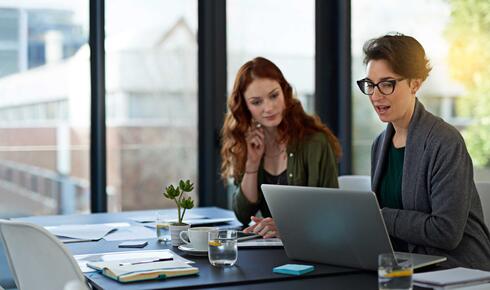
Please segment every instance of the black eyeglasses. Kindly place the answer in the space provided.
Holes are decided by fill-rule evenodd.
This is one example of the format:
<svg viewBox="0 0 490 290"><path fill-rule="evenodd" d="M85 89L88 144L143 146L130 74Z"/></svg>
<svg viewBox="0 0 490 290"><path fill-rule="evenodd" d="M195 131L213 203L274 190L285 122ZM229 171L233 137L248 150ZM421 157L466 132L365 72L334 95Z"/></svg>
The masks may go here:
<svg viewBox="0 0 490 290"><path fill-rule="evenodd" d="M375 84L370 80L366 79L358 80L357 83L359 87L362 92L363 93L370 96L374 94L374 90L376 86L377 87L380 93L384 95L389 95L393 93L395 89L396 83L405 79L406 78L402 78L398 79L388 80L381 81Z"/></svg>

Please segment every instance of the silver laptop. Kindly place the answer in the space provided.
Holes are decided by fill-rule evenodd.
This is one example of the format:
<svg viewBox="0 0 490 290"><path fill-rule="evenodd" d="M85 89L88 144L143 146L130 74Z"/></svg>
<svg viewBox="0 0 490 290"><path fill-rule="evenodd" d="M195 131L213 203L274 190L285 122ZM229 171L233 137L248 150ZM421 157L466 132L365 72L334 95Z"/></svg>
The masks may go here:
<svg viewBox="0 0 490 290"><path fill-rule="evenodd" d="M306 187L264 184L261 187L270 210L281 235L286 253L289 258L371 270L377 270L378 254L394 252L374 193L367 191L358 191L324 188ZM445 261L446 257L417 254L412 254L414 269Z"/></svg>

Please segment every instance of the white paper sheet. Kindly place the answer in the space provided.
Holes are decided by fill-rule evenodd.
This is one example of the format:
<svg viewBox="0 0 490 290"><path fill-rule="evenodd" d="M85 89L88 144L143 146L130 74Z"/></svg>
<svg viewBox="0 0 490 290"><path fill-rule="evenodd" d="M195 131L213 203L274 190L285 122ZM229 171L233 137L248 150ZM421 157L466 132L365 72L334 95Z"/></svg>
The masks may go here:
<svg viewBox="0 0 490 290"><path fill-rule="evenodd" d="M236 243L238 247L282 247L283 245L282 240L278 238L270 238L268 239L258 238L256 239L248 240Z"/></svg>
<svg viewBox="0 0 490 290"><path fill-rule="evenodd" d="M458 267L458 268L413 274L413 278L414 284L427 287L427 286L440 288L447 289L466 286L478 284L487 283L490 281L490 272L480 270Z"/></svg>
<svg viewBox="0 0 490 290"><path fill-rule="evenodd" d="M63 237L82 240L98 240L102 238L109 233L119 228L130 227L129 223L105 223L103 224L85 224L79 225L75 224L71 225L47 226L45 228L53 234L59 237Z"/></svg>
<svg viewBox="0 0 490 290"><path fill-rule="evenodd" d="M134 221L142 223L155 222L156 220L157 214L155 213L154 215L140 216L132 217L128 218ZM164 215L160 215L160 219L161 218L168 222L172 222L177 221L177 212L173 213L169 213ZM207 217L200 215L194 214L186 212L184 221L190 219L204 219Z"/></svg>
<svg viewBox="0 0 490 290"><path fill-rule="evenodd" d="M110 233L103 238L104 240L109 241L135 240L140 239L151 239L156 238L156 229L152 229L142 226L132 226L120 228L116 231Z"/></svg>

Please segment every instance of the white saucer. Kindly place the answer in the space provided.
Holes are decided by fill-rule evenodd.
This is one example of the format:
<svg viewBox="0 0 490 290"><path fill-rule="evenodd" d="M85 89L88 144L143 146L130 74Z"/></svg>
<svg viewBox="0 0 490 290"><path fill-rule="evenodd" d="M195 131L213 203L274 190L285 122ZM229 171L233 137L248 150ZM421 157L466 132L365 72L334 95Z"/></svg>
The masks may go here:
<svg viewBox="0 0 490 290"><path fill-rule="evenodd" d="M178 249L190 255L201 256L206 256L208 255L208 251L206 250L197 250L187 245L181 245L177 247L179 248Z"/></svg>

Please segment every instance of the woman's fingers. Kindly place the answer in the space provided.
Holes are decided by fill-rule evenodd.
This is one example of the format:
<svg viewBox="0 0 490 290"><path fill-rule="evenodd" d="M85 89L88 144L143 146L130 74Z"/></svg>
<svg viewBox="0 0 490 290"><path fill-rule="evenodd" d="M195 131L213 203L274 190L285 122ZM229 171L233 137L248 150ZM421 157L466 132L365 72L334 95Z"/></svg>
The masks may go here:
<svg viewBox="0 0 490 290"><path fill-rule="evenodd" d="M251 216L251 220L255 223L256 223L256 224L261 222L261 221L264 219L259 217L253 216Z"/></svg>
<svg viewBox="0 0 490 290"><path fill-rule="evenodd" d="M258 233L260 235L264 237L267 234L271 231L271 229L269 225L265 225Z"/></svg>
<svg viewBox="0 0 490 290"><path fill-rule="evenodd" d="M258 222L253 230L253 233L259 234L265 238L269 238L273 237L278 236L277 230L274 222L272 218L267 218L261 219L255 218Z"/></svg>
<svg viewBox="0 0 490 290"><path fill-rule="evenodd" d="M267 232L263 237L264 239L271 238L279 237L278 232L273 230L271 230Z"/></svg>
<svg viewBox="0 0 490 290"><path fill-rule="evenodd" d="M263 144L262 140L260 140L260 138L256 136L251 140L251 142L256 148L260 148Z"/></svg>
<svg viewBox="0 0 490 290"><path fill-rule="evenodd" d="M248 233L253 232L253 229L254 231L256 225L251 225L253 226L250 226L244 229L243 232Z"/></svg>
<svg viewBox="0 0 490 290"><path fill-rule="evenodd" d="M257 136L262 140L264 140L265 136L264 133L263 128L259 128L256 130L254 130L254 132L256 135Z"/></svg>
<svg viewBox="0 0 490 290"><path fill-rule="evenodd" d="M259 224L262 219L263 218L254 217L256 216L251 216L251 222L252 220L255 224L246 228L243 230L245 233L249 233L254 231L255 227Z"/></svg>
<svg viewBox="0 0 490 290"><path fill-rule="evenodd" d="M260 234L261 229L262 230L265 225L263 223L259 223L257 224L256 224L252 232L256 234Z"/></svg>

